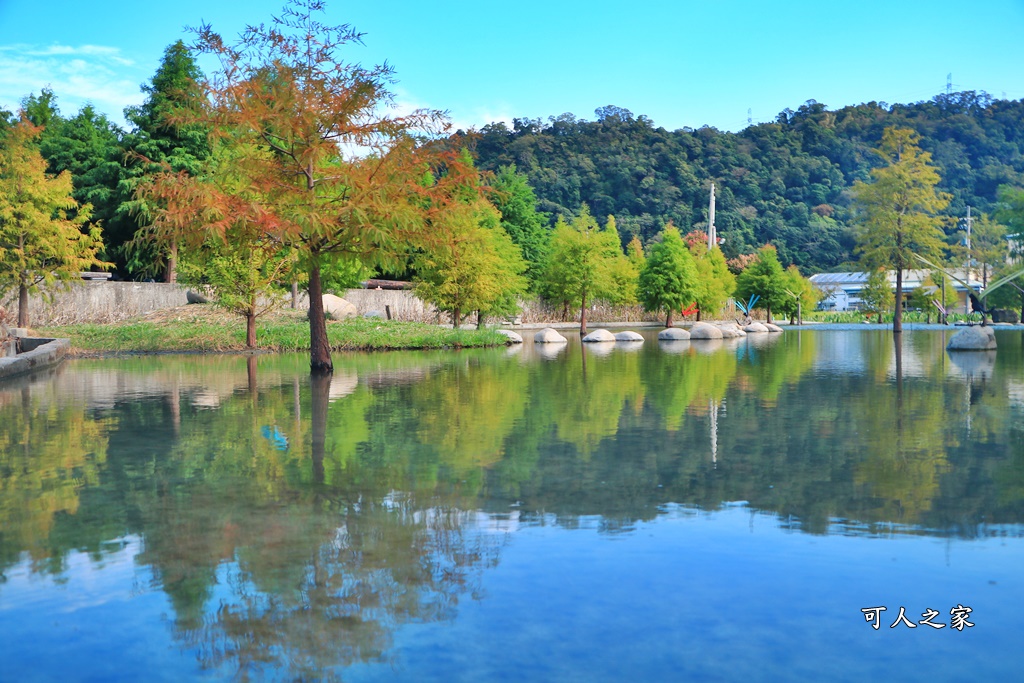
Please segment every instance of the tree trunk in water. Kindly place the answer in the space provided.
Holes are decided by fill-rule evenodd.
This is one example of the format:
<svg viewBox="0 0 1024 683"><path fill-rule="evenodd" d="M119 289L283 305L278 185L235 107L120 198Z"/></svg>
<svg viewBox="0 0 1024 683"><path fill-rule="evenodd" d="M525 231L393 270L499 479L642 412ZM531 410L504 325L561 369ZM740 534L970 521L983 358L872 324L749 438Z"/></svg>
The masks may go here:
<svg viewBox="0 0 1024 683"><path fill-rule="evenodd" d="M250 355L246 358L247 372L247 384L250 395L254 401L257 397L257 360L255 355Z"/></svg>
<svg viewBox="0 0 1024 683"><path fill-rule="evenodd" d="M310 349L310 366L312 375L333 373L329 342L326 330L326 322L323 305L322 292L318 254L314 256L309 272L309 285L308 289L309 301L309 315L311 342Z"/></svg>
<svg viewBox="0 0 1024 683"><path fill-rule="evenodd" d="M312 438L312 479L315 484L323 484L325 479L324 463L327 419L331 378L327 373L314 373L311 377L311 406Z"/></svg>
<svg viewBox="0 0 1024 683"><path fill-rule="evenodd" d="M902 332L902 275L903 273L902 268L897 267L896 272L896 284L893 329L893 333L898 334Z"/></svg>
<svg viewBox="0 0 1024 683"><path fill-rule="evenodd" d="M170 283L175 283L176 281L177 242L172 242L170 249L165 276L165 282Z"/></svg>
<svg viewBox="0 0 1024 683"><path fill-rule="evenodd" d="M252 312L246 313L246 346L251 349L256 348L256 315Z"/></svg>
<svg viewBox="0 0 1024 683"><path fill-rule="evenodd" d="M18 327L25 328L29 327L29 314L28 287L23 281L19 286L18 315Z"/></svg>
<svg viewBox="0 0 1024 683"><path fill-rule="evenodd" d="M581 302L581 319L580 334L584 336L587 332L586 325L586 294L583 294Z"/></svg>
<svg viewBox="0 0 1024 683"><path fill-rule="evenodd" d="M674 323L673 318L673 309L669 308L667 312L665 327L668 328L672 328Z"/></svg>

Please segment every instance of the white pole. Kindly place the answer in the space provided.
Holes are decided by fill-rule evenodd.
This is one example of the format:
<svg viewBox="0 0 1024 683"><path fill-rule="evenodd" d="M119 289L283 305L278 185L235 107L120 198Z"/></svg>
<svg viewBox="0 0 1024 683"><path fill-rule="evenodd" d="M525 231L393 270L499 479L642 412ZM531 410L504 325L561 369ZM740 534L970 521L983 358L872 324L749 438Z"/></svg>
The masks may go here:
<svg viewBox="0 0 1024 683"><path fill-rule="evenodd" d="M966 231L966 240L967 258L965 270L965 280L967 284L967 292L965 295L965 314L970 315L970 294L971 290L970 285L971 246L971 226L972 222L971 213L971 207L967 206Z"/></svg>
<svg viewBox="0 0 1024 683"><path fill-rule="evenodd" d="M714 247L717 242L716 228L715 223L715 186L712 182L711 187L709 209L708 245L709 252Z"/></svg>

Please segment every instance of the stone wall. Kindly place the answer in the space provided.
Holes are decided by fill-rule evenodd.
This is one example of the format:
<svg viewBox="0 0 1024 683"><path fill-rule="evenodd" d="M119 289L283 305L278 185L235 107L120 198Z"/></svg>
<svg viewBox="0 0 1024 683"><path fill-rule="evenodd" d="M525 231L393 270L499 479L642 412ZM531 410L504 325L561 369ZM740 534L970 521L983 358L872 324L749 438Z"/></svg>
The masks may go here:
<svg viewBox="0 0 1024 683"><path fill-rule="evenodd" d="M81 323L104 323L121 321L153 311L185 305L187 286L176 284L132 282L80 281L71 284L70 288L55 291L51 301L37 293L29 297L29 327ZM11 316L17 316L17 303L16 298L4 300L3 305Z"/></svg>

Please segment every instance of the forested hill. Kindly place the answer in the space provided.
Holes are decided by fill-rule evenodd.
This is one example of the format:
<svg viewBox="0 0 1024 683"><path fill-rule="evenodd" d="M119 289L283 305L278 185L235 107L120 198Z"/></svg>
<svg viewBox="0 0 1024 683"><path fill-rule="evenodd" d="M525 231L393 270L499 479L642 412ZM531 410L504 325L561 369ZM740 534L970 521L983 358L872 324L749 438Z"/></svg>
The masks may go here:
<svg viewBox="0 0 1024 683"><path fill-rule="evenodd" d="M735 134L708 127L668 131L647 118L613 106L598 108L595 122L564 114L547 120L516 119L511 130L503 122L485 126L475 144L479 167L490 171L511 163L527 174L545 212L573 215L585 201L595 216L614 215L624 243L636 233L646 244L669 219L684 231L706 225L710 182L715 181L717 198L716 222L727 257L750 252L767 241L777 245L782 263L795 263L808 273L834 268L854 257L850 189L856 180L868 180L870 167L879 163L873 152L887 126L911 127L921 135L921 147L930 152L943 177L939 187L953 196L947 213L961 217L969 204L977 212L991 212L999 184L1024 186L1024 101L995 100L983 93L960 92L913 104L870 103L829 111L825 105L810 100L796 111L784 110L774 123L757 124ZM958 228L951 220L950 233Z"/></svg>

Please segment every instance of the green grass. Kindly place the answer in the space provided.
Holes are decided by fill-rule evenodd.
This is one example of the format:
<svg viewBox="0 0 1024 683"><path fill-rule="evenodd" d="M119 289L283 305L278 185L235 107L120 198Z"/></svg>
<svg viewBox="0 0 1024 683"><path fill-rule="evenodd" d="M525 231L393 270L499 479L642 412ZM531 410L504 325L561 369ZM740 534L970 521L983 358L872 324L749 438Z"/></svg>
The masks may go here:
<svg viewBox="0 0 1024 683"><path fill-rule="evenodd" d="M861 311L829 312L815 311L804 315L804 320L825 323L860 323L866 320L872 323L878 323L878 316L873 313L867 314ZM930 316L921 311L905 311L903 317L903 323L938 323L938 313L933 311ZM966 315L961 312L950 313L947 317L949 323L964 321L979 322L981 317L977 314ZM893 320L893 313L889 312L882 315L881 320L882 324L891 324ZM962 312L962 306L958 309Z"/></svg>
<svg viewBox="0 0 1024 683"><path fill-rule="evenodd" d="M162 322L135 321L111 324L83 324L44 328L37 331L44 336L71 338L72 349L79 354L108 353L213 352L242 351L246 349L244 322L240 319L189 321L173 320ZM328 336L333 350L382 350L460 348L505 345L505 337L492 330L460 330L419 323L357 318L327 324ZM307 322L287 319L260 321L257 327L257 345L260 350L275 351L300 351L309 349L309 327Z"/></svg>

